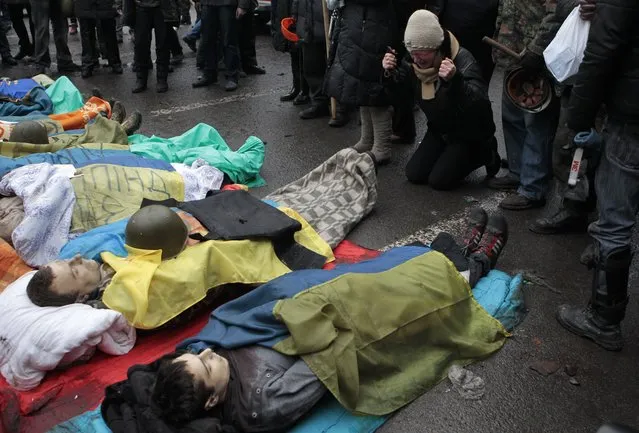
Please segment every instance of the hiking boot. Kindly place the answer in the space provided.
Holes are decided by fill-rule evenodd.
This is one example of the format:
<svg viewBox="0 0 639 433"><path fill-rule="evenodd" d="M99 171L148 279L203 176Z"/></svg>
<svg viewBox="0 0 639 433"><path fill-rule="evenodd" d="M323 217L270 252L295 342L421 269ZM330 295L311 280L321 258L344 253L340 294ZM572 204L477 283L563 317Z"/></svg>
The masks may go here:
<svg viewBox="0 0 639 433"><path fill-rule="evenodd" d="M529 225L529 230L535 233L545 235L552 234L567 233L571 232L573 233L586 232L588 225L588 219L586 215L576 215L564 208L563 208L554 215L537 219L533 223Z"/></svg>
<svg viewBox="0 0 639 433"><path fill-rule="evenodd" d="M302 119L306 120L329 116L330 112L329 108L327 104L321 103L323 104L314 105L300 112L299 117Z"/></svg>
<svg viewBox="0 0 639 433"><path fill-rule="evenodd" d="M520 183L518 177L512 173L508 173L507 175L499 177L495 177L488 180L486 184L489 188L502 191L513 191L518 189Z"/></svg>
<svg viewBox="0 0 639 433"><path fill-rule="evenodd" d="M163 76L161 77L157 77L156 86L156 92L159 93L166 93L168 90L168 86L167 77Z"/></svg>
<svg viewBox="0 0 639 433"><path fill-rule="evenodd" d="M128 117L122 122L122 127L126 130L127 135L131 135L135 133L140 127L142 122L142 116L140 112L136 110Z"/></svg>
<svg viewBox="0 0 639 433"><path fill-rule="evenodd" d="M125 120L126 116L126 110L123 104L119 101L115 101L112 105L111 121L112 120L113 120L119 123L121 123Z"/></svg>
<svg viewBox="0 0 639 433"><path fill-rule="evenodd" d="M194 52L198 52L197 51L196 39L188 38L190 37L186 36L182 38L183 42Z"/></svg>
<svg viewBox="0 0 639 433"><path fill-rule="evenodd" d="M296 106L306 105L310 103L311 101L309 96L306 92L302 91L297 96L293 101L293 105Z"/></svg>
<svg viewBox="0 0 639 433"><path fill-rule="evenodd" d="M228 79L226 82L225 86L225 90L228 91L233 91L237 89L238 85L238 83L232 79Z"/></svg>
<svg viewBox="0 0 639 433"><path fill-rule="evenodd" d="M507 196L499 205L499 207L509 210L524 210L543 207L545 204L545 199L531 199L520 194L516 193Z"/></svg>
<svg viewBox="0 0 639 433"><path fill-rule="evenodd" d="M491 215L488 218L484 232L476 251L470 255L482 255L488 259L490 263L490 268L493 270L499 257L506 245L508 238L508 225L504 216L500 215ZM478 212L477 219L481 218Z"/></svg>
<svg viewBox="0 0 639 433"><path fill-rule="evenodd" d="M558 310L556 316L557 321L566 329L574 334L591 340L605 349L611 351L618 351L622 349L624 344L623 338L619 324L610 324L598 316L590 305L584 309L579 307L567 305L561 305Z"/></svg>
<svg viewBox="0 0 639 433"><path fill-rule="evenodd" d="M479 207L473 207L470 211L468 219L468 224L463 239L463 245L462 252L466 258L467 257L478 249L488 221L488 216L485 210Z"/></svg>

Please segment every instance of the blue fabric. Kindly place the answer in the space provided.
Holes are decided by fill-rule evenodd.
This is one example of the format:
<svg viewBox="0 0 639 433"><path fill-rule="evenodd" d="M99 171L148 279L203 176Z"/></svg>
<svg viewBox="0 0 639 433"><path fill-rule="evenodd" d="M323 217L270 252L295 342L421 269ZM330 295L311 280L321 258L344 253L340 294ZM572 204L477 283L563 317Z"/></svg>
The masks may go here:
<svg viewBox="0 0 639 433"><path fill-rule="evenodd" d="M573 140L576 146L594 150L599 151L603 148L604 143L603 138L593 127L591 130L577 133Z"/></svg>
<svg viewBox="0 0 639 433"><path fill-rule="evenodd" d="M7 101L0 103L0 116L23 116L34 113L36 114L47 115L53 113L53 104L43 87L38 86L29 91L29 104L16 103ZM24 118L19 120L25 120Z"/></svg>
<svg viewBox="0 0 639 433"><path fill-rule="evenodd" d="M512 331L524 318L526 313L525 308L524 295L521 289L522 285L522 275L518 274L513 277L499 270L491 270L487 276L480 279L472 290L473 295L478 302L487 312L500 321L507 330Z"/></svg>
<svg viewBox="0 0 639 433"><path fill-rule="evenodd" d="M23 115L8 115L0 116L0 121L11 122L19 122L31 120L44 119L48 119L48 115L37 112L33 112Z"/></svg>
<svg viewBox="0 0 639 433"><path fill-rule="evenodd" d="M111 431L106 424L101 415L100 408L99 405L96 409L83 413L54 427L47 432L49 433L111 433Z"/></svg>
<svg viewBox="0 0 639 433"><path fill-rule="evenodd" d="M211 346L231 349L256 344L271 347L288 336L288 328L273 316L273 309L278 300L289 298L304 290L318 285L347 273L372 273L383 272L422 254L431 249L424 247L407 246L394 248L374 259L353 264L338 265L332 270L302 270L283 275L214 310L208 323L196 336L187 339L178 345L178 349L188 348L190 351L197 352Z"/></svg>
<svg viewBox="0 0 639 433"><path fill-rule="evenodd" d="M24 78L26 79L10 80L0 80L0 95L4 95L8 96L12 98L21 99L29 93L33 88L40 86L36 81L30 78Z"/></svg>
<svg viewBox="0 0 639 433"><path fill-rule="evenodd" d="M145 167L173 171L175 170L170 164L164 161L144 158L125 150L107 150L75 148L63 149L53 153L37 153L22 157L16 158L12 158L0 156L0 177L12 170L29 164L42 163L44 162L52 164L71 164L78 168L88 165L97 163L112 164L134 167Z"/></svg>
<svg viewBox="0 0 639 433"><path fill-rule="evenodd" d="M126 225L129 219L125 218L116 222L94 228L84 233L69 241L62 249L58 257L60 259L69 259L78 254L87 259L92 259L102 263L100 255L103 251L108 251L119 257L126 257L128 254L124 246L125 242L125 231Z"/></svg>

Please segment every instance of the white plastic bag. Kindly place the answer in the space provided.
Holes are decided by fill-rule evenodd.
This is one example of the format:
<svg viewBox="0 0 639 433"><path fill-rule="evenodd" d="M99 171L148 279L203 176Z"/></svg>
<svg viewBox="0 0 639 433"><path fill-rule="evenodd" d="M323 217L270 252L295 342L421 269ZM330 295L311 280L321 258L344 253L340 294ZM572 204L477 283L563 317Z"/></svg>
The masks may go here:
<svg viewBox="0 0 639 433"><path fill-rule="evenodd" d="M590 21L582 20L579 15L579 7L575 7L559 29L555 37L544 51L543 55L548 68L558 82L563 83L577 73L582 62L590 28Z"/></svg>

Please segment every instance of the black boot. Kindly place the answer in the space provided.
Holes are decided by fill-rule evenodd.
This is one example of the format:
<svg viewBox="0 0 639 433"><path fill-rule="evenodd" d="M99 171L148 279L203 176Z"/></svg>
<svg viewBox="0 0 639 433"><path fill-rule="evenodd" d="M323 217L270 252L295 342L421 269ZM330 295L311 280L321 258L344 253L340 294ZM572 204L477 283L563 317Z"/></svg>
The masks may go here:
<svg viewBox="0 0 639 433"><path fill-rule="evenodd" d="M164 93L168 91L168 87L167 76L169 74L160 74L158 73L157 77L156 92L159 93Z"/></svg>
<svg viewBox="0 0 639 433"><path fill-rule="evenodd" d="M136 78L136 82L134 88L132 89L132 93L139 93L144 91L147 89L148 71L149 70L138 70Z"/></svg>
<svg viewBox="0 0 639 433"><path fill-rule="evenodd" d="M298 95L300 91L299 92L299 88L295 87L295 84L288 93L280 97L280 101L285 102L293 101Z"/></svg>
<svg viewBox="0 0 639 433"><path fill-rule="evenodd" d="M579 214L567 208L563 206L553 215L547 217L543 217L536 220L529 226L529 230L538 234L553 234L573 232L586 232L588 224L588 218L587 214Z"/></svg>
<svg viewBox="0 0 639 433"><path fill-rule="evenodd" d="M593 278L591 299L589 305L584 309L578 307L566 305L560 306L557 315L557 319L562 326L574 334L590 339L607 350L618 351L623 348L623 338L621 332L620 323L624 319L627 302L627 290L632 253L629 246L609 253L606 257L601 257L595 247Z"/></svg>

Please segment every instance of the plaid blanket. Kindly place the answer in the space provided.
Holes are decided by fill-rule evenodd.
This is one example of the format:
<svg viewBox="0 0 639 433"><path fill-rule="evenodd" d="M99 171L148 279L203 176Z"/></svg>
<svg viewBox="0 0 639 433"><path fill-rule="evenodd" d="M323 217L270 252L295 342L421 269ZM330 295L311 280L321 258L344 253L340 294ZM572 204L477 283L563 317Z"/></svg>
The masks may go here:
<svg viewBox="0 0 639 433"><path fill-rule="evenodd" d="M271 193L265 198L279 204L296 210L319 234L332 248L339 244L354 227L373 209L377 198L375 165L369 155L357 153L354 149L348 148L340 151L303 177Z"/></svg>
<svg viewBox="0 0 639 433"><path fill-rule="evenodd" d="M10 284L26 273L33 270L33 268L29 267L18 255L11 245L0 238L0 293Z"/></svg>

